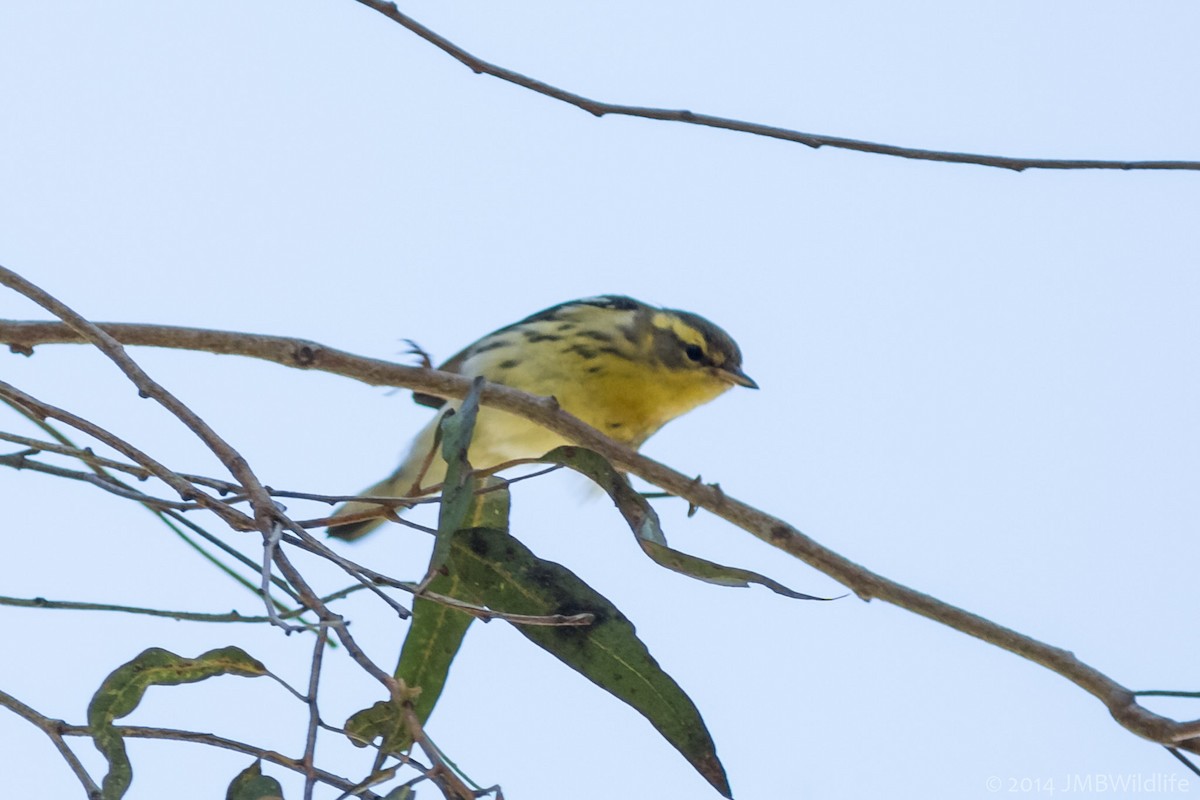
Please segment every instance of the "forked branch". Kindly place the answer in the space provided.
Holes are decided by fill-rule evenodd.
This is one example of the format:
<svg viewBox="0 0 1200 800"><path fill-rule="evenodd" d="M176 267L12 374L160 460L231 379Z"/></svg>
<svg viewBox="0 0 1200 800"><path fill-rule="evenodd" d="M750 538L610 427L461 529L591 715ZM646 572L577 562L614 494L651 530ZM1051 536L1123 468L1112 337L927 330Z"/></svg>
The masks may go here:
<svg viewBox="0 0 1200 800"><path fill-rule="evenodd" d="M386 16L457 60L477 74L486 74L562 102L575 106L596 116L614 115L683 123L744 133L803 144L812 148L829 147L917 160L970 164L1019 171L1031 169L1079 170L1084 169L1120 170L1164 170L1191 171L1200 170L1200 162L1181 160L1120 161L1089 159L1058 159L1028 158L921 149L822 134L815 134L774 126L682 110L609 103L580 95L481 59L400 11L394 3L386 0L356 0L362 4Z"/></svg>

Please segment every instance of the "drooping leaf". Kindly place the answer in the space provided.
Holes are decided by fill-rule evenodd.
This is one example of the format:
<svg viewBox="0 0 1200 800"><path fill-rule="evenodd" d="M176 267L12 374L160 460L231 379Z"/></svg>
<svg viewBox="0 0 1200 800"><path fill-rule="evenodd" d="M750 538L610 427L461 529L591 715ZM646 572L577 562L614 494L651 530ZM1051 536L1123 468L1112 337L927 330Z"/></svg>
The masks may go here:
<svg viewBox="0 0 1200 800"><path fill-rule="evenodd" d="M659 565L688 576L719 585L738 587L745 587L757 583L777 593L794 599L826 601L834 599L809 595L792 590L784 585L758 573L745 569L723 565L673 549L666 545L639 538L639 544L644 552Z"/></svg>
<svg viewBox="0 0 1200 800"><path fill-rule="evenodd" d="M427 720L443 688L450 665L458 651L467 630L474 618L468 613L428 599L417 598L413 605L414 617L405 641L394 676L403 679L409 687L420 687L423 693L412 703L418 719L423 723ZM454 598L461 597L460 578L456 575L438 575L428 586L428 591Z"/></svg>
<svg viewBox="0 0 1200 800"><path fill-rule="evenodd" d="M263 664L236 647L227 647L208 651L194 659L184 658L161 648L150 648L112 672L105 680L90 702L88 710L88 723L95 745L109 762L109 770L103 781L102 794L104 800L116 800L124 795L132 780L132 767L127 756L123 739L113 726L114 720L132 713L140 702L146 690L152 685L175 685L200 681L214 676L226 674L253 677L268 674Z"/></svg>
<svg viewBox="0 0 1200 800"><path fill-rule="evenodd" d="M742 587L756 583L787 597L808 600L829 600L792 590L776 581L753 571L726 566L684 553L669 547L657 515L647 500L634 490L623 476L605 459L595 452L575 446L563 446L552 451L539 460L547 463L562 464L590 478L609 495L632 530L642 550L659 565L696 579L720 585Z"/></svg>
<svg viewBox="0 0 1200 800"><path fill-rule="evenodd" d="M713 742L694 703L652 657L627 618L606 599L563 566L537 557L507 531L507 492L489 490L462 519L467 528L450 532L444 569L429 582L428 590L499 612L536 616L591 614L596 622L589 626L515 626L522 634L599 686L638 711L723 795L730 796L728 783ZM414 710L424 709L423 723L436 699L462 635L455 630L453 609L442 607L426 614L434 602L422 599L414 603L414 617L397 672L409 686L419 686L422 692L413 702ZM403 723L402 710L390 701L382 701L354 715L345 725L348 731L365 742L383 738L387 753L412 745ZM503 500L504 507L496 507L493 494ZM658 526L651 510L652 530Z"/></svg>
<svg viewBox="0 0 1200 800"><path fill-rule="evenodd" d="M257 760L236 776L227 789L226 800L283 800L282 788L279 782L272 777L263 775L261 769L261 760Z"/></svg>
<svg viewBox="0 0 1200 800"><path fill-rule="evenodd" d="M479 408L479 398L484 381L482 377L476 377L462 404L455 412L444 415L441 422L442 437L442 456L447 464L441 499L437 536L427 575L432 575L441 569L447 557L450 535L464 527L472 511L477 483L468 460L468 453Z"/></svg>
<svg viewBox="0 0 1200 800"><path fill-rule="evenodd" d="M415 714L422 725L427 721L444 687L450 666L473 619L470 614L438 602L419 597L414 601L412 617L394 676L411 687L420 689L420 694L412 701ZM403 722L401 710L393 701L381 701L351 716L344 726L355 744L363 746L379 737L383 752L393 754L407 751L413 740ZM470 527L483 526L508 528L509 494L502 481L489 477L480 486L489 491L476 495L466 522ZM462 600L467 593L462 587L462 577L455 572L443 570L429 582L426 591Z"/></svg>
<svg viewBox="0 0 1200 800"><path fill-rule="evenodd" d="M395 676L404 680L408 686L420 689L420 693L412 702L414 711L422 725L426 722L443 690L450 666L473 618L467 613L427 599L417 598L413 605L410 626L405 638ZM412 746L412 738L404 724L401 709L390 699L353 714L345 724L345 729L352 734L351 741L361 746L380 738L383 753L395 754L407 751ZM429 585L429 591L458 598L457 580L439 575Z"/></svg>
<svg viewBox="0 0 1200 800"><path fill-rule="evenodd" d="M384 751L392 754L404 751L411 743L411 739L406 732L400 710L390 699L375 702L372 706L356 712L347 719L343 726L351 743L359 747L366 747L377 739L381 740Z"/></svg>
<svg viewBox="0 0 1200 800"><path fill-rule="evenodd" d="M518 631L585 677L638 711L723 795L730 796L728 782L704 722L692 701L651 655L637 636L633 624L610 602L562 565L538 558L514 537L501 530L478 528L455 534L447 563L448 572L461 578L462 599L500 611L532 615L591 613L596 621L590 626L548 626L516 625Z"/></svg>

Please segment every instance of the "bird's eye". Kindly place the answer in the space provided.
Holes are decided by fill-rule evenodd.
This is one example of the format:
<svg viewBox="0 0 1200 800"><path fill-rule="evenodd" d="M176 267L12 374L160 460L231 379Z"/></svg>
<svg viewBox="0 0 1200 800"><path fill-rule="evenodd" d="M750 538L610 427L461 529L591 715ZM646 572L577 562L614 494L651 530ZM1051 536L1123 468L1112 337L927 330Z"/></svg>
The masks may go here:
<svg viewBox="0 0 1200 800"><path fill-rule="evenodd" d="M687 346L685 350L685 353L688 358L693 361L698 362L702 361L704 356L704 351L700 346L692 344Z"/></svg>

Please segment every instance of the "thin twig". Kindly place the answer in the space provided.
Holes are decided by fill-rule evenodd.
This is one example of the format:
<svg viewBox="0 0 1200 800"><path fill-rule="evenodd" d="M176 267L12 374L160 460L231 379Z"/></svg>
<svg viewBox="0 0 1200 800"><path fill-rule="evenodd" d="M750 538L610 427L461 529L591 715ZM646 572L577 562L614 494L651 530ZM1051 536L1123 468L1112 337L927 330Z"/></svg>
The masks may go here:
<svg viewBox="0 0 1200 800"><path fill-rule="evenodd" d="M303 629L303 626L297 626L286 622L277 614L270 590L273 575L272 566L283 528L282 523L276 520L269 532L264 535L263 551L260 578L260 594L267 610L270 622L288 633Z"/></svg>
<svg viewBox="0 0 1200 800"><path fill-rule="evenodd" d="M428 738L411 702L411 691L399 680L397 689L393 694L393 698L399 705L407 732L411 738L422 750L431 761L431 770L427 775L443 792L448 799L452 797L458 800L474 800L474 793L445 761L439 748Z"/></svg>
<svg viewBox="0 0 1200 800"><path fill-rule="evenodd" d="M349 796L358 796L358 790L381 784L394 778L402 767L408 766L420 773L403 785L412 786L427 779L432 769L417 760L407 753L387 753L379 746L344 729L322 723L322 729L338 734L367 747L375 747L377 751L377 758L370 774L356 785L355 789L350 790L335 800L340 800ZM383 763L393 756L398 762L387 768L382 767Z"/></svg>
<svg viewBox="0 0 1200 800"><path fill-rule="evenodd" d="M409 760L403 760L390 767L373 769L369 775L357 784L358 787L365 788L381 784L393 779L403 767L411 765ZM427 779L427 775L422 774L415 777L403 786L408 787ZM356 795L355 791L349 790L334 800L339 800ZM394 790L387 796L393 796Z"/></svg>
<svg viewBox="0 0 1200 800"><path fill-rule="evenodd" d="M413 613L378 588L378 584L387 584L390 579L381 580L379 575L347 559L329 548L306 531L300 523L295 523L295 530L300 531L299 535L285 540L289 543L302 548L335 564L353 578L361 582L363 587L371 591L393 609L401 619L407 619Z"/></svg>
<svg viewBox="0 0 1200 800"><path fill-rule="evenodd" d="M206 445L238 481L249 496L254 512L254 524L245 526L244 515L193 487L186 493L185 500L194 495L198 501L216 511L235 529L258 528L267 549L277 526L285 527L302 538L308 534L278 508L244 458L193 411L162 386L149 377L128 355L119 341L48 293L9 269L0 265L0 283L22 294L59 318L78 336L95 346L116 365L137 388L141 396L153 399L173 414ZM344 619L326 606L281 549L274 548L274 561L283 576L299 594L300 600L333 630L352 658L391 692L394 679L370 659L347 630ZM147 468L174 488L186 484L181 478L130 445L110 436L123 454ZM44 416L53 411L62 415L54 417L64 421L79 419L43 404L39 410ZM7 394L20 405L28 406L23 393ZM15 389L0 382L0 393ZM268 614L275 613L268 603ZM113 447L114 443L101 439Z"/></svg>
<svg viewBox="0 0 1200 800"><path fill-rule="evenodd" d="M57 610L71 610L100 611L141 615L173 619L179 621L187 621L211 623L245 623L260 624L270 622L270 617L242 615L237 610L226 613L214 613L179 611L76 601L50 600L43 598L20 598L0 596L0 606ZM360 585L353 585L322 597L322 601L327 603L361 590L366 587ZM305 607L283 611L279 616L285 619L297 617L308 611Z"/></svg>
<svg viewBox="0 0 1200 800"><path fill-rule="evenodd" d="M315 594L311 588L280 547L275 550L275 562L283 574L300 593L302 601L324 622L332 628L349 655L369 674L382 684L390 693L395 685L395 679L371 660L362 649L348 630L344 619L330 610ZM285 517L282 521L289 526L293 533L302 536L305 532Z"/></svg>
<svg viewBox="0 0 1200 800"><path fill-rule="evenodd" d="M302 538L308 534L288 518L271 498L244 458L202 419L164 387L152 379L128 355L119 341L51 295L12 271L0 265L0 282L32 300L60 318L66 325L112 360L138 389L141 396L153 399L173 414L216 455L249 495L256 525L263 537L265 558L263 573L264 602L273 622L288 632L304 628L285 623L276 614L270 598L271 562L278 564L285 577L299 593L303 602L333 629L356 662L387 686L391 686L392 677L372 662L348 633L343 619L325 606L282 552L274 546L285 525ZM120 451L154 471L156 475L174 486L183 481L148 458L137 458L131 449ZM232 526L241 521L232 509L197 491L198 501L219 511L222 505L227 511L228 521ZM27 406L24 397L9 397Z"/></svg>
<svg viewBox="0 0 1200 800"><path fill-rule="evenodd" d="M99 456L89 448L83 448L50 442L7 432L0 430L0 439L17 444L22 444L34 451L52 453L78 459L93 467L97 466L125 473L139 480L146 480L153 475L143 467ZM175 473L189 482L206 486L224 494L236 492L240 487L233 483L205 476L183 473Z"/></svg>
<svg viewBox="0 0 1200 800"><path fill-rule="evenodd" d="M254 572L257 577L261 574L260 564L256 563L246 555L196 523L182 515L172 511L159 512L166 524L183 526ZM298 593L281 578L272 578L272 583L296 602L301 602ZM259 587L251 583L241 575L227 569L228 573L256 595L260 596ZM184 540L209 559L224 567L226 566L215 559L214 555L202 549L199 545L184 536ZM282 603L276 602L276 610L281 611L285 608ZM181 530L176 532L183 537Z"/></svg>
<svg viewBox="0 0 1200 800"><path fill-rule="evenodd" d="M0 440L26 445L29 450L0 456L0 466L9 466L18 470L28 470L93 484L104 490L125 498L135 500L153 508L187 511L203 507L194 502L185 503L156 498L129 487L102 473L85 473L31 460L31 456L45 452L77 458L89 464L125 473L141 480L151 477L151 473L143 467L98 456L89 449L66 446L0 431ZM419 498L367 495L335 495L289 490L277 490L267 486L266 490L272 498L300 499L331 504L350 502L377 503L384 507L409 506L440 503L440 497ZM227 494L222 500L231 505L248 500L248 495L238 494L236 484L209 477L186 473L175 473L189 482L206 486ZM325 527L334 517L298 521L303 528ZM529 475L516 477L507 482L513 483L560 469L559 464ZM437 533L434 529L401 519L402 523L427 533ZM488 474L506 467L531 461L521 459L479 473ZM348 517L343 515L336 518L340 522L357 521L358 515ZM495 490L501 486L481 488L479 494ZM375 518L370 512L364 512L363 519Z"/></svg>
<svg viewBox="0 0 1200 800"><path fill-rule="evenodd" d="M579 108L598 117L616 115L663 121L677 122L750 134L802 144L814 149L828 147L918 160L970 164L1007 169L1019 172L1029 169L1079 170L1084 169L1119 170L1200 170L1200 162L1176 160L1134 161L1022 158L912 148L828 135L807 133L780 127L679 110L608 103L576 94L481 59L399 11L394 3L383 0L356 0L362 4L382 14L454 58L477 74L485 74Z"/></svg>
<svg viewBox="0 0 1200 800"><path fill-rule="evenodd" d="M153 399L174 415L200 439L219 459L250 495L258 530L265 536L269 535L276 513L274 504L244 458L200 417L165 388L156 382L130 358L119 341L47 292L11 270L0 265L0 283L18 292L52 313L78 334L97 348L117 366L135 386L142 397ZM198 499L204 503L204 495Z"/></svg>
<svg viewBox="0 0 1200 800"><path fill-rule="evenodd" d="M594 615L590 613L542 615L530 615L511 613L480 606L447 596L422 590L419 584L392 578L355 562L337 553L311 536L293 538L283 537L285 541L333 563L348 574L362 582L364 588L373 589L396 608L403 619L412 614L376 589L380 584L419 595L425 599L460 610L486 622L495 619L501 619L514 624L553 627L587 626L594 623Z"/></svg>
<svg viewBox="0 0 1200 800"><path fill-rule="evenodd" d="M96 476L134 491L132 487L117 480L108 470L124 472L144 481L153 475L147 469L99 457L89 448L79 448L57 429L22 406L0 397L0 402L9 406L55 439L57 444L1 432L1 438L38 449L70 456L83 461ZM250 591L258 592L252 583L190 537L182 528L186 527L216 546L253 568L244 556L196 524L173 511L144 506L185 543L218 569ZM205 477L178 473L184 480L217 489L223 495L238 488L226 481L218 482ZM282 581L276 581L282 590L294 596L294 592ZM277 608L281 610L285 607L280 603Z"/></svg>
<svg viewBox="0 0 1200 800"><path fill-rule="evenodd" d="M134 738L191 742L243 753L294 771L301 774L306 774L302 760L285 756L276 751L252 745L212 734L174 729L139 726L113 726L114 733L123 738ZM356 786L355 782L316 768L313 773L320 782L342 790L350 790ZM60 729L63 735L82 736L93 736L88 726L62 725ZM367 791L358 796L371 800L382 800L380 795Z"/></svg>
<svg viewBox="0 0 1200 800"><path fill-rule="evenodd" d="M96 424L64 410L43 402L0 380L0 396L40 418L49 417L60 421L106 444L142 466L177 492L185 501L193 499L205 508L215 512L232 527L243 530L253 526L250 519L224 502L207 494L128 442ZM0 283L3 278L4 269L0 266Z"/></svg>
<svg viewBox="0 0 1200 800"><path fill-rule="evenodd" d="M320 627L320 635L316 638L310 668L310 675L306 700L309 710L309 719L304 754L302 759L305 769L305 778L304 800L312 800L312 795L316 782L314 763L317 738L320 722L317 697L327 630L323 623Z"/></svg>
<svg viewBox="0 0 1200 800"><path fill-rule="evenodd" d="M128 488L117 482L93 473L87 473L55 466L34 460L28 456L33 455L32 450L19 453L0 455L0 466L8 466L18 470L27 470L51 475L94 485L114 495L141 503L155 509L170 509L178 511L186 511L201 508L198 503L176 501L159 498Z"/></svg>
<svg viewBox="0 0 1200 800"><path fill-rule="evenodd" d="M388 503L380 503L381 509L373 509L351 514L341 514L308 519L298 520L297 524L306 529L327 527L331 525L338 525L376 519L382 516L388 520L427 534L436 534L436 529L412 521L385 509ZM373 499L367 498L364 502L377 502ZM354 496L350 496L353 502L359 501Z"/></svg>
<svg viewBox="0 0 1200 800"><path fill-rule="evenodd" d="M1164 748L1174 757L1182 763L1190 771L1200 777L1200 767L1199 767L1175 748L1171 747Z"/></svg>
<svg viewBox="0 0 1200 800"><path fill-rule="evenodd" d="M83 786L90 800L98 800L102 795L100 787L95 783L74 753L62 738L65 726L64 721L49 719L0 689L0 705L8 708L40 729L48 736Z"/></svg>
<svg viewBox="0 0 1200 800"><path fill-rule="evenodd" d="M285 525L296 528L269 495L244 458L223 438L190 408L147 374L127 353L119 341L47 292L11 270L0 265L0 283L20 293L56 316L77 334L97 348L119 368L139 391L140 396L155 400L197 436L234 476L249 497L254 513L254 526L260 531L266 552L272 551L272 541ZM351 639L340 616L333 613L323 604L301 575L290 566L282 552L275 550L275 560L283 570L286 563L285 577L300 594L302 601L335 629L349 652L372 674L386 676ZM194 492L198 502L216 511L234 528L242 527L243 515L188 484L192 488L183 493L186 501ZM147 457L140 459L123 449L124 454L155 472L156 476L174 487L186 484L178 475L171 473ZM264 598L269 617L288 633L305 627L288 625L277 616L269 594L271 574L269 559L263 576Z"/></svg>

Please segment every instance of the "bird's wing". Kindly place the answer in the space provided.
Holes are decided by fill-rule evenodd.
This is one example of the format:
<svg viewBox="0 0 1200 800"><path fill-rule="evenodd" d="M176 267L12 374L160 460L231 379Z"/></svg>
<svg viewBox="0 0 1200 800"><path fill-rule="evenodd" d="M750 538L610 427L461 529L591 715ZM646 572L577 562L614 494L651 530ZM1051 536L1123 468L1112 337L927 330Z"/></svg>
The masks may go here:
<svg viewBox="0 0 1200 800"><path fill-rule="evenodd" d="M560 318L564 309L581 306L592 306L631 311L641 308L642 304L628 297L615 295L605 295L562 303L535 313L517 322L497 330L465 348L450 358L438 368L442 371L462 374L465 362L474 355L487 349L489 342L502 335L529 323L556 319ZM447 403L446 399L433 395L414 392L413 399L417 404L436 409L441 408Z"/></svg>

